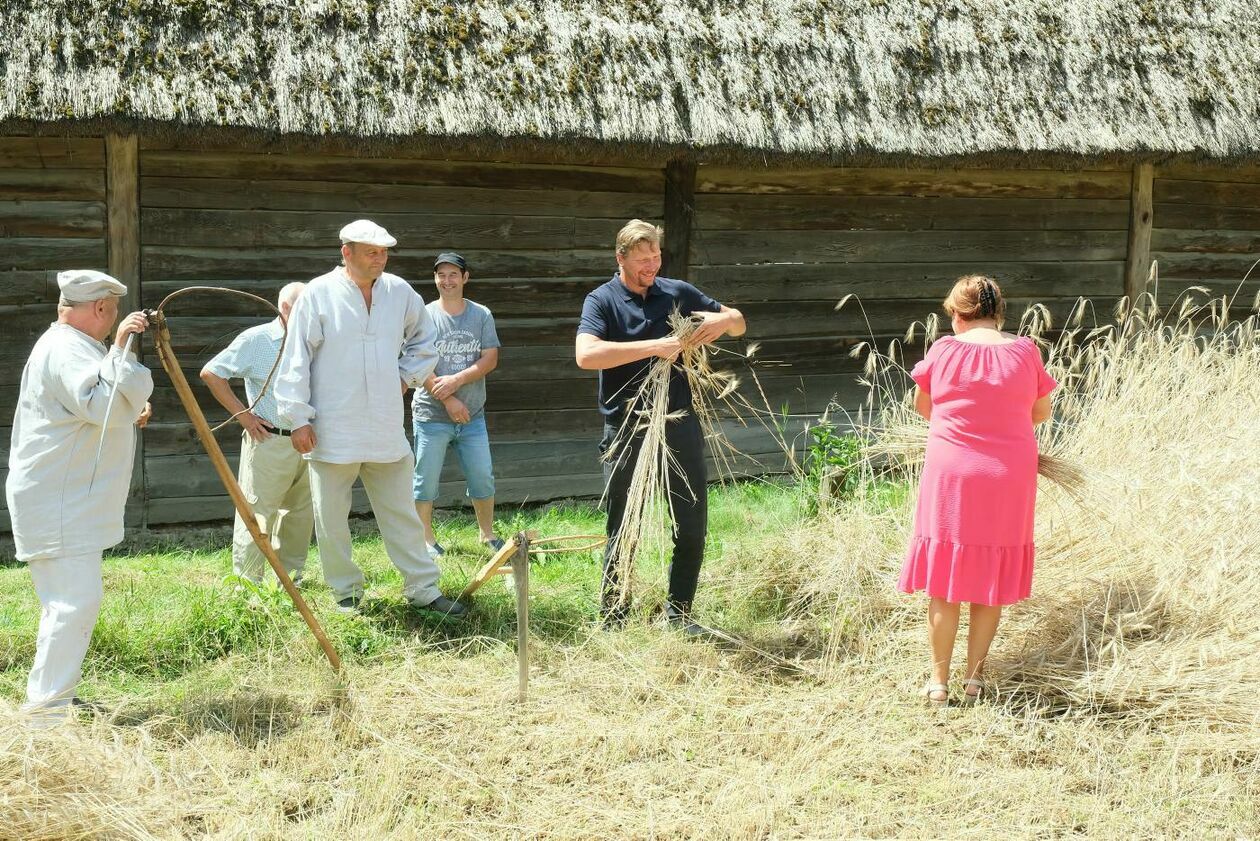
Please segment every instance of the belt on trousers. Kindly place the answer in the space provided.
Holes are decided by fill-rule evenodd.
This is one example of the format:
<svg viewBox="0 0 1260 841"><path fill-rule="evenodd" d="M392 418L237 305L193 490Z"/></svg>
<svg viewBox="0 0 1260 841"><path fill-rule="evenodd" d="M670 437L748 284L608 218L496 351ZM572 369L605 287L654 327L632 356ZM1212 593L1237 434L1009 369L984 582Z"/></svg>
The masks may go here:
<svg viewBox="0 0 1260 841"><path fill-rule="evenodd" d="M275 434L285 437L291 437L293 431L284 429L274 429L271 431Z"/></svg>

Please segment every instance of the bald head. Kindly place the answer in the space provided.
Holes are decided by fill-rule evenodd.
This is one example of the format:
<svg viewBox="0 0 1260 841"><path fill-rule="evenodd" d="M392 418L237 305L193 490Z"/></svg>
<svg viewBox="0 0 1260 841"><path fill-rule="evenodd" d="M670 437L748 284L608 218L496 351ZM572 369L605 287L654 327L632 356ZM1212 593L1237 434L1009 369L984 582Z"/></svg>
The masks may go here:
<svg viewBox="0 0 1260 841"><path fill-rule="evenodd" d="M286 285L280 290L277 301L277 308L279 309L282 319L286 320L293 307L305 289L305 283L299 282L293 282Z"/></svg>

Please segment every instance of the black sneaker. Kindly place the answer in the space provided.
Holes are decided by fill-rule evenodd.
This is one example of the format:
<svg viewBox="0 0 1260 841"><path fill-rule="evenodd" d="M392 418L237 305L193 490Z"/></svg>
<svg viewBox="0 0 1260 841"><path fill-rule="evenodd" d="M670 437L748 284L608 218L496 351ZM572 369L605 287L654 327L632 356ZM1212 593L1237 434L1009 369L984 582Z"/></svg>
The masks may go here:
<svg viewBox="0 0 1260 841"><path fill-rule="evenodd" d="M336 605L336 610L341 613L348 614L356 614L360 612L362 601L361 597L350 596L339 600Z"/></svg>
<svg viewBox="0 0 1260 841"><path fill-rule="evenodd" d="M452 618L464 618L467 612L467 608L457 601L452 600L440 594L435 600L423 605L412 603L419 609L428 611Z"/></svg>
<svg viewBox="0 0 1260 841"><path fill-rule="evenodd" d="M709 630L692 619L689 604L671 602L666 605L665 610L666 622L671 629L677 630L689 637L706 637L710 635Z"/></svg>

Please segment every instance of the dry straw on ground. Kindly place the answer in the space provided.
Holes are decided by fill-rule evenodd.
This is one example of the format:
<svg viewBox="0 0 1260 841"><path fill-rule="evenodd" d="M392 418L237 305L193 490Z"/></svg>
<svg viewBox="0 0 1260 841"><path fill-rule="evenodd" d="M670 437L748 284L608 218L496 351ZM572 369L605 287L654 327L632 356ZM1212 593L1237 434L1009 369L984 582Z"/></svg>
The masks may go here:
<svg viewBox="0 0 1260 841"><path fill-rule="evenodd" d="M284 647L224 660L184 693L126 702L113 717L50 733L26 734L10 714L0 719L0 825L6 835L37 838L160 837L552 838L1039 837L1254 837L1260 833L1260 581L1257 577L1260 456L1260 341L1254 320L1236 326L1144 323L1139 317L1085 341L1087 330L1050 345L1051 368L1063 384L1056 422L1042 433L1046 451L1080 467L1086 480L1073 494L1046 483L1039 503L1037 572L1033 599L1009 611L990 672L1001 694L991 703L937 717L912 697L927 671L922 602L893 592L913 500L874 494L838 504L805 527L791 528L755 510L716 547L701 590L701 616L746 598L788 600L783 620L749 630L758 646L811 661L810 677L769 666L764 659L639 626L622 633L580 633L577 643L538 641L530 704L514 706L514 656L506 642L471 639L459 650L405 646L350 664L348 700L330 693L313 646L296 655ZM897 401L884 420L894 427L909 405Z"/></svg>

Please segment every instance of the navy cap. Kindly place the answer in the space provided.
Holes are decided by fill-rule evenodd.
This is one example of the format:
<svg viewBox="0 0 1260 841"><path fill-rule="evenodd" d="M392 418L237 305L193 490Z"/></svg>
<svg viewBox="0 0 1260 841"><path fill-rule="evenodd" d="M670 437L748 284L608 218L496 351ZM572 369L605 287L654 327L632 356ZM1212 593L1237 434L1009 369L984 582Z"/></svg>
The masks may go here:
<svg viewBox="0 0 1260 841"><path fill-rule="evenodd" d="M434 265L435 271L439 265L443 263L448 263L457 266L461 272L467 272L468 270L466 261L462 256L454 252L442 252L436 259Z"/></svg>

